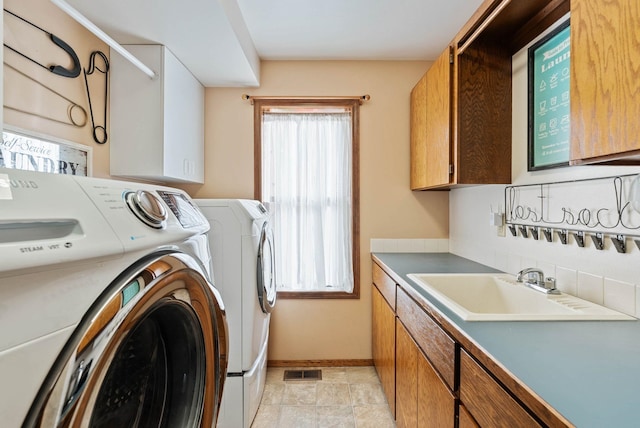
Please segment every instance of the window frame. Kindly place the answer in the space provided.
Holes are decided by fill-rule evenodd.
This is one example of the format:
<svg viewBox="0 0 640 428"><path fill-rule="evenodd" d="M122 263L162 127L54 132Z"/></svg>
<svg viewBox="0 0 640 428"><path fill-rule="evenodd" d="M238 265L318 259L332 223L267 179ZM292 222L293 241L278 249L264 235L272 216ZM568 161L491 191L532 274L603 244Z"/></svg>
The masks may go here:
<svg viewBox="0 0 640 428"><path fill-rule="evenodd" d="M360 235L359 220L360 216L359 203L359 195L360 191L359 182L359 108L362 102L362 98L252 98L254 109L254 199L261 201L262 196L262 113L270 108L346 108L351 110L352 118L352 213L352 252L353 288L352 292L338 291L277 291L277 297L285 299L360 299Z"/></svg>

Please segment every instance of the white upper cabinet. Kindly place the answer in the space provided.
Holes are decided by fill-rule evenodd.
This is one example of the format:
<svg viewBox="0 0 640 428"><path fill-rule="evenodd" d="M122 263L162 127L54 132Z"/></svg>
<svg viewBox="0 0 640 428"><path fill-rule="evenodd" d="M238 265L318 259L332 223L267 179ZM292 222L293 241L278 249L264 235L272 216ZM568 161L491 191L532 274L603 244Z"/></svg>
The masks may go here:
<svg viewBox="0 0 640 428"><path fill-rule="evenodd" d="M125 45L127 50L156 72L157 78L152 80L115 51L111 51L110 86L110 175L165 182L204 183L204 87L164 45Z"/></svg>

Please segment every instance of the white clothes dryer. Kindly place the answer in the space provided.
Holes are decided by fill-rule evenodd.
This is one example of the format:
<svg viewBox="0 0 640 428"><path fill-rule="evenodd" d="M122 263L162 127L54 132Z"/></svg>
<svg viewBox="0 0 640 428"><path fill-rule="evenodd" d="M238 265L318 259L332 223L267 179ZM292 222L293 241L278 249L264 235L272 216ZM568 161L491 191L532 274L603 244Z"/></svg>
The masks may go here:
<svg viewBox="0 0 640 428"><path fill-rule="evenodd" d="M249 428L258 409L265 385L270 316L276 302L276 287L274 267L273 238L267 210L260 202L251 200L225 199L195 199L196 203L210 223L209 241L212 258L215 285L220 292L225 303L229 332L229 360L227 377L218 424L220 428Z"/></svg>
<svg viewBox="0 0 640 428"><path fill-rule="evenodd" d="M212 285L206 220L185 192L171 188L100 179L47 174L0 168L0 380L0 419L5 427L69 427L158 426L207 427L215 425L226 373L227 331L222 298Z"/></svg>

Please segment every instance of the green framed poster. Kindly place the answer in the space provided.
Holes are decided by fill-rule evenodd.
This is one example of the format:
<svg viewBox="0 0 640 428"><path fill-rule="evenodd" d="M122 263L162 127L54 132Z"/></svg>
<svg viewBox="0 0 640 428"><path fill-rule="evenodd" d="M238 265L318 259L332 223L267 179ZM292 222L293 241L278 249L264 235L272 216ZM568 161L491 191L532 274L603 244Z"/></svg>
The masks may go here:
<svg viewBox="0 0 640 428"><path fill-rule="evenodd" d="M570 134L570 29L568 19L528 49L528 170L531 171L569 165Z"/></svg>

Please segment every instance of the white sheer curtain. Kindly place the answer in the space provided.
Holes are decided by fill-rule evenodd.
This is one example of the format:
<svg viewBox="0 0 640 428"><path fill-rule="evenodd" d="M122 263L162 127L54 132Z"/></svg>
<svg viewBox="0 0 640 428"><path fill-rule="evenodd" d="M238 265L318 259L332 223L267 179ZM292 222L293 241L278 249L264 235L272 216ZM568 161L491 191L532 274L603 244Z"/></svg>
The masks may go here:
<svg viewBox="0 0 640 428"><path fill-rule="evenodd" d="M342 291L351 292L353 288L352 251L352 134L350 113L272 113L264 112L262 122L262 200L267 203L273 218L273 223L278 289L285 291Z"/></svg>

